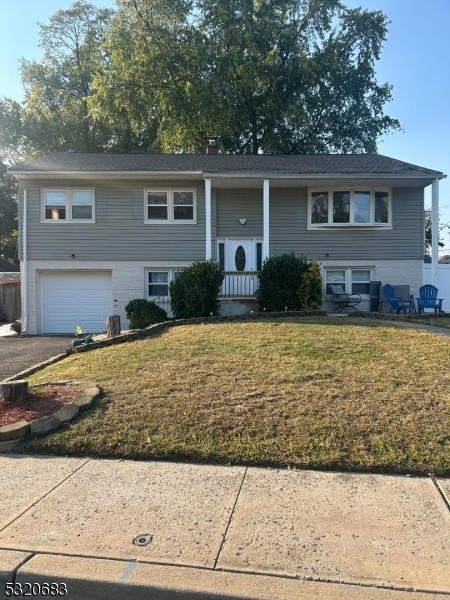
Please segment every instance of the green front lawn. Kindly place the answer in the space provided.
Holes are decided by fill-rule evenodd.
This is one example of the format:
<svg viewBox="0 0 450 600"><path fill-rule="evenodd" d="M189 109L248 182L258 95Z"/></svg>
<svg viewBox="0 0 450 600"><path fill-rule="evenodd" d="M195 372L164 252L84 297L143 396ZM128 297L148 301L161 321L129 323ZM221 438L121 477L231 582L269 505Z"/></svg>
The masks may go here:
<svg viewBox="0 0 450 600"><path fill-rule="evenodd" d="M95 381L103 387L104 394L93 409L73 423L69 429L28 443L23 450L65 454L151 459L155 458L239 464L274 465L308 468L450 473L450 338L419 330L403 328L360 319L315 317L265 320L260 322L212 323L171 328L158 338L134 342L74 355L32 376L29 383L69 379Z"/></svg>

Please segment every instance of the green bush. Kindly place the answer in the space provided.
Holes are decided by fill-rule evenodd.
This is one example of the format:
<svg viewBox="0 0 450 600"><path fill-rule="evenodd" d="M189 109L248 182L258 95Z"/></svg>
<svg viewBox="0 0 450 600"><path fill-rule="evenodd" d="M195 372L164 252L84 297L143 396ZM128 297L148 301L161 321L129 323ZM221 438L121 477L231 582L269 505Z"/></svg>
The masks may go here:
<svg viewBox="0 0 450 600"><path fill-rule="evenodd" d="M315 310L320 308L323 304L322 287L322 278L319 265L314 259L308 266L307 270L301 276L298 292L299 308L305 310Z"/></svg>
<svg viewBox="0 0 450 600"><path fill-rule="evenodd" d="M322 281L319 266L315 261L308 262L305 256L298 257L294 253L272 256L264 262L259 278L258 298L261 310L274 311L294 310L303 309L316 309L322 305Z"/></svg>
<svg viewBox="0 0 450 600"><path fill-rule="evenodd" d="M217 314L219 305L218 301L218 297L223 280L223 274L219 264L214 261L207 261L205 262L195 262L190 267L179 273L175 281L170 283L170 300L171 308L176 318L187 318L204 317Z"/></svg>
<svg viewBox="0 0 450 600"><path fill-rule="evenodd" d="M302 274L307 270L308 264L305 257L298 257L293 253L274 256L265 260L259 278L259 287L258 296L261 310L274 311L295 310L298 308L298 288Z"/></svg>
<svg viewBox="0 0 450 600"><path fill-rule="evenodd" d="M167 320L167 312L155 303L144 299L133 299L126 305L125 309L127 317L129 320L131 329L141 329L153 324L162 322Z"/></svg>

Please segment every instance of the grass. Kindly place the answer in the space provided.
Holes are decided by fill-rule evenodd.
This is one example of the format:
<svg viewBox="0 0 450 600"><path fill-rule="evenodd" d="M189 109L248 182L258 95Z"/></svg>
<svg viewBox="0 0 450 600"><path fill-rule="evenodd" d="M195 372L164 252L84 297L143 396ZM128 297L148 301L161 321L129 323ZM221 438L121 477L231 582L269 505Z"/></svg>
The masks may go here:
<svg viewBox="0 0 450 600"><path fill-rule="evenodd" d="M352 318L330 319L324 317L237 323L219 323L171 328L158 338L134 342L74 355L32 376L29 383L69 379L99 382L105 393L91 410L68 429L28 443L24 450L50 453L147 459L189 460L205 462L369 471L450 474L450 338L423 331Z"/></svg>

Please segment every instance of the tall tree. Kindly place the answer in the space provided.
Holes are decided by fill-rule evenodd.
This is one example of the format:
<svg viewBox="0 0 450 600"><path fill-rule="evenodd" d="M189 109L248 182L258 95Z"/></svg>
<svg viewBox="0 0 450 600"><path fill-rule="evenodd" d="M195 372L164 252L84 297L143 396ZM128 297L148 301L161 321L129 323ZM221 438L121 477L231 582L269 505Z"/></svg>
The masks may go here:
<svg viewBox="0 0 450 600"><path fill-rule="evenodd" d="M186 145L186 135L179 141L174 121L188 114L192 117L189 101L188 82L201 45L199 37L191 22L192 0L117 0L118 10L108 30L104 46L109 59L95 79L96 92L90 101L91 109L106 119L111 129L111 145L113 149L128 151L133 150L157 151L170 149L170 142L165 140L166 123L170 123L170 137L175 147L191 150L194 145L189 141ZM185 124L186 129L192 132L189 124Z"/></svg>
<svg viewBox="0 0 450 600"><path fill-rule="evenodd" d="M133 115L135 131L146 131L150 125L157 144L165 151L201 151L205 133L219 135L222 151L243 153L350 152L376 152L378 137L398 126L398 122L384 114L384 106L391 96L391 86L377 83L374 68L387 32L385 15L378 11L348 10L337 0L199 0L194 4L181 0L151 3L146 0L120 0L118 15L110 30L111 62L109 72L95 99L99 111L104 110L105 89L114 89L114 101L121 114ZM123 81L123 85L112 85L112 81Z"/></svg>
<svg viewBox="0 0 450 600"><path fill-rule="evenodd" d="M100 149L107 144L109 132L100 119L89 111L88 101L93 92L92 83L95 72L102 67L104 59L102 43L104 32L112 13L109 9L99 9L82 0L78 0L69 9L57 11L50 19L47 25L39 24L40 46L45 50L41 62L21 60L21 74L25 92L23 103L17 103L5 98L0 104L0 140L9 157L17 158L14 154L27 157L62 149L91 151Z"/></svg>
<svg viewBox="0 0 450 600"><path fill-rule="evenodd" d="M0 256L13 262L17 262L18 257L17 254L17 214L18 210L17 199L17 183L11 178L6 175L7 166L0 160Z"/></svg>
<svg viewBox="0 0 450 600"><path fill-rule="evenodd" d="M26 157L61 149L88 150L190 152L203 151L205 136L218 135L222 152L261 153L375 152L379 137L399 126L398 121L384 114L384 107L391 97L391 86L377 83L374 67L387 33L386 17L379 11L350 10L339 0L117 0L117 12L97 9L82 0L78 0L70 9L59 11L40 29L44 60L21 63L25 92L24 103L0 100L0 149Z"/></svg>

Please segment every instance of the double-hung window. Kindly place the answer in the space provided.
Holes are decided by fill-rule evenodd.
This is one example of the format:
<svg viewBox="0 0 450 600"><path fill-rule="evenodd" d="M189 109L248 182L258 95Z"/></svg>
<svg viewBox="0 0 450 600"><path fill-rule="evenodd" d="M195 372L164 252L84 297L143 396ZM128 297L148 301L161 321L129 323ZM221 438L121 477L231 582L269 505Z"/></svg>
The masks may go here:
<svg viewBox="0 0 450 600"><path fill-rule="evenodd" d="M331 295L332 292L329 284L341 284L345 293L354 294L359 294L363 296L370 294L370 284L372 272L370 268L326 268L324 272L325 277L325 291L327 295Z"/></svg>
<svg viewBox="0 0 450 600"><path fill-rule="evenodd" d="M43 221L57 221L94 222L95 218L95 207L94 190L90 189L60 188L62 189L43 189Z"/></svg>
<svg viewBox="0 0 450 600"><path fill-rule="evenodd" d="M146 272L146 294L148 299L163 302L168 300L169 296L169 286L170 282L175 280L178 274L182 270L169 269L165 270L161 269L148 269Z"/></svg>
<svg viewBox="0 0 450 600"><path fill-rule="evenodd" d="M196 223L196 196L195 189L163 189L155 190L145 189L145 222L153 224L178 223Z"/></svg>
<svg viewBox="0 0 450 600"><path fill-rule="evenodd" d="M353 226L390 227L392 222L391 211L391 195L390 190L372 188L368 189L362 188L347 189L347 190L322 188L309 190L308 199L308 228L312 229L333 226Z"/></svg>

